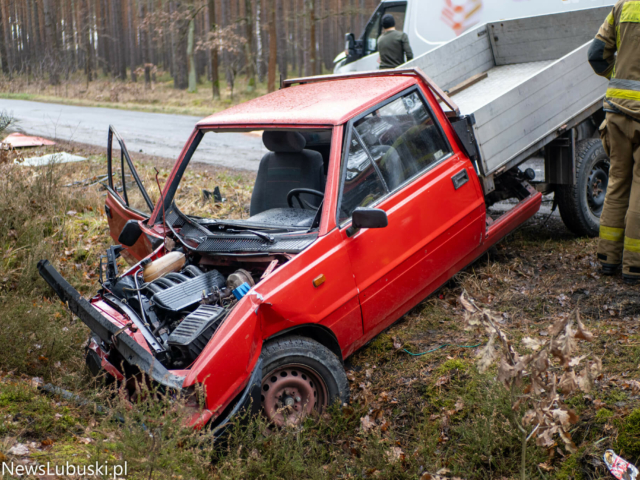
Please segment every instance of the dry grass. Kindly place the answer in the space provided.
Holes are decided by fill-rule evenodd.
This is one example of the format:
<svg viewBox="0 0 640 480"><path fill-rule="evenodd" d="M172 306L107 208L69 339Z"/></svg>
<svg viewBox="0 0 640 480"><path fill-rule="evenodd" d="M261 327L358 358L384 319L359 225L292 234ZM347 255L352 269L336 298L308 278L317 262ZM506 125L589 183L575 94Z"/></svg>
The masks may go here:
<svg viewBox="0 0 640 480"><path fill-rule="evenodd" d="M0 77L0 98L30 100L84 106L104 107L153 112L194 115L201 117L209 115L233 105L266 94L266 84L259 84L250 90L244 77L238 78L235 85L233 98L223 79L221 83L222 98L214 101L212 97L211 83L207 81L199 85L196 93L173 89L173 82L167 74L159 75L149 89L145 87L144 81L132 82L130 80L120 81L101 76L88 84L83 76L77 73L72 75L57 86L52 86L43 80L35 80L24 76L16 76L10 80L5 77Z"/></svg>

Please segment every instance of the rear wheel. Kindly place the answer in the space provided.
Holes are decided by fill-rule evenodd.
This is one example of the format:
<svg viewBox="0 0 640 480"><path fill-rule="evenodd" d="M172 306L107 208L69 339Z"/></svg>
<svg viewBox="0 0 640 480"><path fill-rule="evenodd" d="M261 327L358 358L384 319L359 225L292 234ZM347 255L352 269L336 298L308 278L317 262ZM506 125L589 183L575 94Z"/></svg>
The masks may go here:
<svg viewBox="0 0 640 480"><path fill-rule="evenodd" d="M286 337L269 342L263 347L262 356L264 362L261 395L262 410L268 419L277 426L294 425L300 424L306 416L315 411L320 413L329 405L337 401L344 402L348 401L349 392L346 374L339 358L327 348L315 341L304 337Z"/></svg>
<svg viewBox="0 0 640 480"><path fill-rule="evenodd" d="M599 219L602 212L608 181L610 162L599 139L588 139L578 143L576 150L575 166L576 170L576 181L574 185L560 185L556 187L556 196L562 219L567 228L577 235L582 236L596 237L599 233Z"/></svg>

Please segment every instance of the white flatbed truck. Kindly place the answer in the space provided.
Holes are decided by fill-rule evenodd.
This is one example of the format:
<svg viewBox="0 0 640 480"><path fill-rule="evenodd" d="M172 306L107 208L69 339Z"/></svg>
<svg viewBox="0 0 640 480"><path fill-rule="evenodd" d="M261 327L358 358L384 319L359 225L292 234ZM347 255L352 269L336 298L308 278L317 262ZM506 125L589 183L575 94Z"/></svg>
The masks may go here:
<svg viewBox="0 0 640 480"><path fill-rule="evenodd" d="M588 9L488 23L477 27L403 65L399 69L418 68L445 93L442 102L466 121L466 125L456 122L459 135L466 137L487 197L499 197L499 185L505 173L514 171L532 157L544 157L544 178L534 178L532 169L524 175L543 193L553 192L565 225L576 234L596 236L608 179L609 161L600 142L598 128L604 117L602 103L607 87L607 80L594 74L587 60L587 50L598 29L612 7L597 7Z"/></svg>

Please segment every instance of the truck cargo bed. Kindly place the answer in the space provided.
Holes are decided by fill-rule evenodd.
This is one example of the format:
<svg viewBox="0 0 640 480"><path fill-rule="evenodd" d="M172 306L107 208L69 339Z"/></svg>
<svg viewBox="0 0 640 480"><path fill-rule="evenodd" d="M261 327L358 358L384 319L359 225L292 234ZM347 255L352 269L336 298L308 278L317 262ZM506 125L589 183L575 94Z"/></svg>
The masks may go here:
<svg viewBox="0 0 640 480"><path fill-rule="evenodd" d="M586 117L598 108L606 90L607 80L594 74L587 60L588 46L612 7L597 7L583 10L488 23L471 30L402 66L420 68L438 85L446 91L451 91L451 98L459 106L461 114L475 116L474 134L480 150L482 175L488 176L501 170L521 163L560 134L564 126ZM465 87L465 82L473 82L474 77L479 80Z"/></svg>

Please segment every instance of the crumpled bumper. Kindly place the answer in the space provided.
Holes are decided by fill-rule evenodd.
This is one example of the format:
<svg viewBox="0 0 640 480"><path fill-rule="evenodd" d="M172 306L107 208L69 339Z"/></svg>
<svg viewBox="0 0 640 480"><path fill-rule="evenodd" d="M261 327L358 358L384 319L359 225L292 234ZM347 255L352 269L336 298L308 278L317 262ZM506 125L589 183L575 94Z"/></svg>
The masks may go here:
<svg viewBox="0 0 640 480"><path fill-rule="evenodd" d="M173 374L138 343L106 318L69 284L47 260L41 260L38 264L39 273L74 314L84 322L91 330L94 336L92 340L96 348L92 349L98 358L98 366L103 368L120 380L122 376L101 354L102 350L96 343L94 338L99 337L110 349L115 348L126 361L137 367L155 381L160 384L182 391L185 377ZM240 412L258 413L261 405L260 395L262 375L262 360L259 359L252 372L247 384L239 395L231 408L222 420L218 420L214 429L216 438L220 436L227 430L230 420ZM189 424L196 428L201 428L209 422L213 416L212 412L206 409L195 414Z"/></svg>
<svg viewBox="0 0 640 480"><path fill-rule="evenodd" d="M38 264L39 273L74 314L90 328L106 345L117 350L127 362L138 367L143 372L158 383L178 390L182 389L185 377L174 375L146 350L133 339L106 318L71 286L47 260L41 260Z"/></svg>

